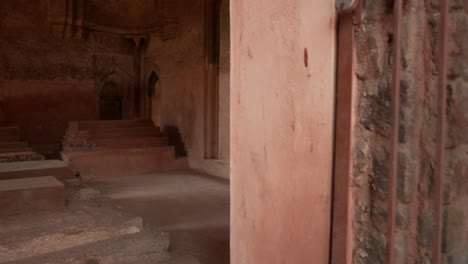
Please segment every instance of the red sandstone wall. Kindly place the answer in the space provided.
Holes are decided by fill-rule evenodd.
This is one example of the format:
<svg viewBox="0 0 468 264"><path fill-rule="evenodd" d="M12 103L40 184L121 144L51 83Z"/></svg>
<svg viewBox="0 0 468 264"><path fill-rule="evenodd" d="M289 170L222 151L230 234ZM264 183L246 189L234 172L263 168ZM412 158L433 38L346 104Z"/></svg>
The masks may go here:
<svg viewBox="0 0 468 264"><path fill-rule="evenodd" d="M48 8L47 0L29 1L19 1L1 1L0 16L0 80L24 80L63 81L65 85L70 80L69 85L76 85L76 80L94 82L97 96L103 85L109 81L115 82L124 89L129 96L124 102L124 118L133 118L134 88L137 79L140 75L136 68L134 44L132 40L109 34L93 32L82 37L64 38L53 33L47 21ZM177 38L163 41L159 32L152 35L144 44L142 81L144 85L148 82L151 71L156 71L161 78L162 98L162 125L175 126L179 128L187 147L192 167L228 178L229 171L226 162L204 160L204 23L204 0L190 1L183 0L163 1L163 10L154 10L154 1L145 1L136 5L131 1L92 1L86 6L101 5L91 14L99 23L111 25L121 25L121 17L130 18L129 24L145 23L152 18L150 12L155 11L167 17L178 18L180 23L180 30ZM228 156L229 149L228 144L229 122L228 105L229 93L228 89L223 89L222 153L223 159ZM227 87L228 69L224 67L223 87ZM56 93L64 94L67 89L61 91L57 86ZM34 130L24 132L29 135L35 135ZM31 124L24 126L30 129L38 124ZM121 10L126 10L129 14L124 15ZM30 138L35 142L39 139ZM50 126L44 126L45 131ZM36 90L31 87L30 92ZM50 104L57 103L51 100ZM55 131L49 133L56 135Z"/></svg>
<svg viewBox="0 0 468 264"><path fill-rule="evenodd" d="M48 20L48 0L21 0L19 1L2 1L0 11L0 79L13 80L17 79L28 80L92 80L99 66L94 60L95 54L111 54L130 55L132 59L134 51L132 42L121 37L107 34L95 33L89 35L84 38L64 38L60 35L54 34ZM116 59L118 65L119 59Z"/></svg>
<svg viewBox="0 0 468 264"><path fill-rule="evenodd" d="M185 143L192 168L225 178L229 177L229 164L223 161L205 160L204 155L204 79L204 1L200 0L193 1L175 0L168 7L167 14L180 18L180 31L177 38L165 41L161 40L159 36L155 34L147 45L144 58L145 76L144 83L148 83L151 71L156 71L160 78L160 83L162 100L161 117L162 126L174 126L178 127ZM225 154L229 142L225 136L220 144L223 144ZM222 123L224 129L228 128L229 122ZM224 96L230 97L225 91Z"/></svg>
<svg viewBox="0 0 468 264"><path fill-rule="evenodd" d="M72 120L92 120L97 118L94 84L92 81L63 81L41 80L29 80L25 81L17 80L4 80L0 82L0 101L3 102L3 108L5 115L5 124L9 126L19 126L23 137L33 144L59 144L61 141L69 121Z"/></svg>
<svg viewBox="0 0 468 264"><path fill-rule="evenodd" d="M329 263L330 218L334 123L335 33L335 7L333 1L236 0L231 2L232 57L231 92L231 264L304 264L308 263L321 264Z"/></svg>
<svg viewBox="0 0 468 264"><path fill-rule="evenodd" d="M72 38L64 37L53 30L48 21L48 0L20 0L18 1L0 1L0 96L6 111L7 125L19 125L26 139L33 143L50 144L56 145L61 141L66 122L78 119L92 119L97 118L96 109L98 91L106 81L113 81L127 90L133 89L135 72L134 67L134 45L132 41L119 36L95 32L82 36L78 35ZM133 118L133 111L130 105L126 103L124 115L129 118Z"/></svg>
<svg viewBox="0 0 468 264"><path fill-rule="evenodd" d="M158 10L157 2L161 2L162 1L146 0L139 0L136 2L133 0L106 0L105 2L101 0L87 0L88 3L85 6L85 14L91 21L93 23L100 25L114 25L126 27L147 25L150 26L155 23L155 14ZM112 20L112 24L108 22Z"/></svg>

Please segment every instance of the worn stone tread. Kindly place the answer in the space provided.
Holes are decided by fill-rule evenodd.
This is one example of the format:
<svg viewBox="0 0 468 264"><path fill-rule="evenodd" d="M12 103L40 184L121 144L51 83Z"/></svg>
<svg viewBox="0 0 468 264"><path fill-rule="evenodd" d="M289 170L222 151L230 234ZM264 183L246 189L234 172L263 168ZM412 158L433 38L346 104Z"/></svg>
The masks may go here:
<svg viewBox="0 0 468 264"><path fill-rule="evenodd" d="M64 162L59 160L42 160L40 161L34 161L16 162L4 163L0 164L0 173L3 172L19 171L32 170L42 169L55 168L65 168L69 166Z"/></svg>
<svg viewBox="0 0 468 264"><path fill-rule="evenodd" d="M70 249L101 241L111 240L133 234L140 233L143 229L143 222L141 218L125 212L121 210L108 198L99 195L85 200L71 199L65 209L60 211L48 212L34 214L34 218L29 215L19 215L0 218L0 263L6 263L46 255L52 253ZM43 263L41 262L30 262L33 263ZM165 246L160 248L163 250Z"/></svg>

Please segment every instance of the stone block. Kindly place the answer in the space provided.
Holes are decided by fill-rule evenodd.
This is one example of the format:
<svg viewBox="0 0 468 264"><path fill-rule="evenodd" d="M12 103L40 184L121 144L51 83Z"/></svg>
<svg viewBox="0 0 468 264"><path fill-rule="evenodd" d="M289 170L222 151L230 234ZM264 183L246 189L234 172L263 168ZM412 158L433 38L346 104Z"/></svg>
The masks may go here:
<svg viewBox="0 0 468 264"><path fill-rule="evenodd" d="M384 200L386 199L386 195L388 191L389 185L388 179L389 169L390 169L388 159L389 161L389 154L387 149L383 146L379 146L372 149L372 163L371 161L372 167L372 183L373 193L377 199Z"/></svg>
<svg viewBox="0 0 468 264"><path fill-rule="evenodd" d="M187 168L187 161L184 159L175 159L175 152L173 147L166 146L166 147L137 148L125 149L111 149L82 152L74 152L63 154L66 159L69 160L74 171L78 171L82 177L87 178L133 175L155 171L164 171L178 169L183 169Z"/></svg>
<svg viewBox="0 0 468 264"><path fill-rule="evenodd" d="M433 239L433 223L434 213L432 209L430 208L425 208L427 207L421 209L418 220L418 242L420 246L424 248L429 249L432 247Z"/></svg>
<svg viewBox="0 0 468 264"><path fill-rule="evenodd" d="M412 213L412 209L411 205L399 205L396 210L396 221L397 227L403 230L407 230L409 229L411 225Z"/></svg>
<svg viewBox="0 0 468 264"><path fill-rule="evenodd" d="M386 245L386 238L384 233L378 231L377 229L370 228L366 230L363 229L359 236L356 250L357 254L355 254L353 263L365 264L366 263L384 263L385 259Z"/></svg>
<svg viewBox="0 0 468 264"><path fill-rule="evenodd" d="M361 98L360 109L360 123L367 129L383 137L390 137L390 118L391 114L390 110L391 96L390 88L391 82L386 79L381 79L378 85L378 89L377 94L370 95L365 97L366 98Z"/></svg>
<svg viewBox="0 0 468 264"><path fill-rule="evenodd" d="M0 180L17 179L24 178L41 177L45 175L52 176L63 182L74 179L75 177L73 172L66 163L58 160L41 160L37 161L14 162L6 163L0 163Z"/></svg>
<svg viewBox="0 0 468 264"><path fill-rule="evenodd" d="M466 223L466 214L465 212L466 208L466 204L462 203L457 206L451 206L445 209L444 215L443 236L443 241L442 248L445 253L449 254L463 247L465 240L467 236L466 231L467 230Z"/></svg>
<svg viewBox="0 0 468 264"><path fill-rule="evenodd" d="M127 138L109 139L93 140L97 147L116 148L133 148L156 147L160 147L169 145L167 137L135 137L131 138Z"/></svg>
<svg viewBox="0 0 468 264"><path fill-rule="evenodd" d="M43 211L59 209L64 206L64 184L53 177L49 176L45 177L40 177L19 179L5 180L0 181L0 216L5 216L25 213L35 211Z"/></svg>
<svg viewBox="0 0 468 264"><path fill-rule="evenodd" d="M468 91L466 88L466 82L461 80L457 80L449 83L449 87L451 92L449 108L449 113L448 117L450 126L448 127L448 131L450 139L450 145L455 146L463 145L468 143L468 115L465 114L468 112L468 104L465 103L468 99Z"/></svg>
<svg viewBox="0 0 468 264"><path fill-rule="evenodd" d="M398 198L401 202L406 204L411 203L414 199L417 193L418 183L418 169L417 158L412 158L409 153L400 152L399 155L398 165L397 172L398 177L397 180L397 192Z"/></svg>
<svg viewBox="0 0 468 264"><path fill-rule="evenodd" d="M451 8L454 9L458 9L465 8L468 12L468 0L452 0L451 3ZM434 8L439 8L440 6L440 1L438 0L431 0L431 3Z"/></svg>
<svg viewBox="0 0 468 264"><path fill-rule="evenodd" d="M388 214L387 213L387 205L383 202L379 201L375 201L375 202L371 207L370 215L372 220L380 231L385 230L387 219Z"/></svg>
<svg viewBox="0 0 468 264"><path fill-rule="evenodd" d="M410 252L411 248L409 244L410 239L411 239L409 235L399 232L398 232L395 237L394 255L395 261L394 263L402 264L411 263L415 263L410 261Z"/></svg>
<svg viewBox="0 0 468 264"><path fill-rule="evenodd" d="M458 253L454 255L448 257L448 264L464 264L468 263L468 248L467 248L461 252Z"/></svg>
<svg viewBox="0 0 468 264"><path fill-rule="evenodd" d="M122 128L140 126L140 127L145 126L153 126L154 124L151 120L141 119L138 119L134 120L119 120L101 121L103 120L95 121L90 121L70 122L68 126L72 129L89 129L112 128Z"/></svg>

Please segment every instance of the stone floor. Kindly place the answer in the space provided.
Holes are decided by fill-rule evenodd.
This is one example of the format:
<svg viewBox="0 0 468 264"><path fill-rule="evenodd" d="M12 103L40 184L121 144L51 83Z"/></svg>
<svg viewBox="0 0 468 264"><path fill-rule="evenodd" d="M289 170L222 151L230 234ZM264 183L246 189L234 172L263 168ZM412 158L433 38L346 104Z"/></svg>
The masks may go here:
<svg viewBox="0 0 468 264"><path fill-rule="evenodd" d="M170 233L171 250L196 257L203 264L229 264L229 185L227 181L221 180L190 171L179 172L152 173L137 176L114 178L105 178L93 181L90 185L117 201L124 209L142 217L145 223L145 229L152 228Z"/></svg>
<svg viewBox="0 0 468 264"><path fill-rule="evenodd" d="M143 228L143 219L117 206L113 200L107 197L100 195L98 191L87 187L76 189L67 189L66 206L60 210L48 211L11 215L0 218L0 263L11 264L35 264L39 263L56 264L82 264L86 263L113 264L126 264L130 263L141 264L200 264L190 256L185 256L178 252L169 253L170 240L169 233Z"/></svg>

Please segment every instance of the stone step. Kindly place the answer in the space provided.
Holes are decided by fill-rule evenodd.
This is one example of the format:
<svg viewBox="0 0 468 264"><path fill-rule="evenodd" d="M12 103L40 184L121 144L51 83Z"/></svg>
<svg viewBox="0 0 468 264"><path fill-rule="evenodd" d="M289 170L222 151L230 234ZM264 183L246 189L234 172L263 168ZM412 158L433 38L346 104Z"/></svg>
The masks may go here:
<svg viewBox="0 0 468 264"><path fill-rule="evenodd" d="M164 171L178 169L187 169L187 160L180 160L175 158L175 151L173 147L166 147L142 148L120 149L115 149L99 150L84 152L75 152L63 153L63 159L68 161L74 171L78 172L85 178L90 178L110 176L120 176L133 175L155 171Z"/></svg>
<svg viewBox="0 0 468 264"><path fill-rule="evenodd" d="M152 130L138 131L131 131L118 133L100 134L89 135L87 139L90 143L96 140L108 139L129 138L153 137L160 137L165 136L163 133L157 130L151 129Z"/></svg>
<svg viewBox="0 0 468 264"><path fill-rule="evenodd" d="M23 152L33 152L32 148L18 148L4 149L0 148L0 153L6 153Z"/></svg>
<svg viewBox="0 0 468 264"><path fill-rule="evenodd" d="M21 152L12 152L0 153L0 164L5 163L19 162L30 161L40 161L45 160L44 156L35 152L28 151L25 151Z"/></svg>
<svg viewBox="0 0 468 264"><path fill-rule="evenodd" d="M15 179L38 177L46 175L52 176L65 183L70 180L76 179L73 172L65 162L57 160L42 160L40 161L30 161L18 162L0 163L0 180Z"/></svg>
<svg viewBox="0 0 468 264"><path fill-rule="evenodd" d="M36 152L44 155L49 159L56 159L62 148L62 144L60 143L34 143L29 146Z"/></svg>
<svg viewBox="0 0 468 264"><path fill-rule="evenodd" d="M135 137L137 138L128 138L106 139L95 140L93 141L98 147L117 148L136 148L153 147L157 147L168 146L168 137L139 137L141 138Z"/></svg>
<svg viewBox="0 0 468 264"><path fill-rule="evenodd" d="M109 128L118 128L133 127L154 126L154 124L152 120L142 119L138 119L134 120L114 120L104 121L100 120L92 121L80 121L70 122L69 125L70 128L75 130L86 129Z"/></svg>
<svg viewBox="0 0 468 264"><path fill-rule="evenodd" d="M171 254L168 252L169 244L169 239L167 234L163 233L156 233L152 234L146 233L138 233L136 234L131 234L116 238L88 244L57 252L25 259L8 263L11 264L35 264L39 263L56 264L61 264L65 263L74 264L101 263L124 264L134 263L141 264L200 264L195 261L188 262L187 258L183 259L179 257L171 258Z"/></svg>
<svg viewBox="0 0 468 264"><path fill-rule="evenodd" d="M119 155L142 154L149 154L154 153L165 154L172 157L175 156L175 152L174 147L170 146L162 146L164 147L141 148L135 148L113 149L108 149L104 148L87 151L80 151L66 152L65 154L69 159L76 158L84 156L89 157L95 157L113 155Z"/></svg>
<svg viewBox="0 0 468 264"><path fill-rule="evenodd" d="M0 216L7 216L41 211L56 210L63 208L65 200L64 195L64 184L53 177L48 176L46 177L39 177L18 179L0 180Z"/></svg>
<svg viewBox="0 0 468 264"><path fill-rule="evenodd" d="M118 128L107 128L87 129L83 129L79 130L80 134L96 135L101 134L128 134L144 132L150 131L155 132L161 132L160 128L155 126L145 126L143 127L138 127Z"/></svg>
<svg viewBox="0 0 468 264"><path fill-rule="evenodd" d="M143 229L143 219L127 213L116 207L110 199L99 195L90 200L81 200L71 199L65 208L60 211L54 211L34 214L34 218L29 215L18 215L1 218L0 239L0 263L9 263L15 261L14 263L49 263L38 260L43 256L56 253L65 252L72 255L74 250L82 246L87 246L92 251L96 244L102 241L109 241L140 233ZM156 252L161 252L167 249L168 240L167 235L157 240L160 244L155 243L151 244ZM82 264L86 262L70 262ZM66 262L52 262L54 263L70 263ZM87 254L85 250L80 253ZM118 250L113 252L117 254Z"/></svg>
<svg viewBox="0 0 468 264"><path fill-rule="evenodd" d="M0 142L21 141L20 140L19 130L18 127L0 127Z"/></svg>
<svg viewBox="0 0 468 264"><path fill-rule="evenodd" d="M11 142L0 142L0 149L16 149L25 148L29 147L29 146L28 142L22 141L13 141Z"/></svg>

